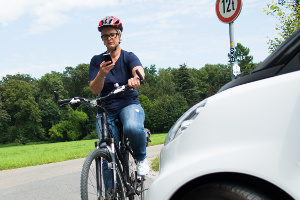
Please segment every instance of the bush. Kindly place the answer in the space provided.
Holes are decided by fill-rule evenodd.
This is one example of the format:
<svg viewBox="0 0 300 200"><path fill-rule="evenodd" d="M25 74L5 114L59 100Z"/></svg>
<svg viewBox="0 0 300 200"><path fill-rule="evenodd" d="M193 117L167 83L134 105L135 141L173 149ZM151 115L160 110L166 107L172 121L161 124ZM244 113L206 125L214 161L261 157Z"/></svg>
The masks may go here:
<svg viewBox="0 0 300 200"><path fill-rule="evenodd" d="M68 140L67 134L68 130L72 129L72 124L68 121L63 121L57 124L52 126L52 127L49 131L49 135L51 140L54 141L64 141Z"/></svg>
<svg viewBox="0 0 300 200"><path fill-rule="evenodd" d="M97 131L95 130L92 131L92 132L83 138L84 140L97 139L98 139Z"/></svg>
<svg viewBox="0 0 300 200"><path fill-rule="evenodd" d="M86 125L85 125L88 119L87 115L83 112L79 111L74 111L68 114L68 120L64 121L61 122L53 126L52 127L49 131L49 135L51 140L54 141L72 141L82 139L82 138L84 134Z"/></svg>

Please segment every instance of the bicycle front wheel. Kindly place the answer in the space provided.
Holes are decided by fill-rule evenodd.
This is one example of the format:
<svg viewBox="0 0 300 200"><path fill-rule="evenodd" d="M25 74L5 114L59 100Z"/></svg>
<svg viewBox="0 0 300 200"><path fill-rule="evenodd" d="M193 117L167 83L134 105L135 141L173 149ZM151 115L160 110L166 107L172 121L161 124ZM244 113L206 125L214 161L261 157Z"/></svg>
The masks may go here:
<svg viewBox="0 0 300 200"><path fill-rule="evenodd" d="M81 176L81 200L88 200L97 199L95 200L104 199L117 199L123 200L126 198L126 194L123 181L118 167L116 167L116 189L113 188L114 184L113 183L113 178L112 159L109 153L104 149L95 149L87 156L82 169Z"/></svg>

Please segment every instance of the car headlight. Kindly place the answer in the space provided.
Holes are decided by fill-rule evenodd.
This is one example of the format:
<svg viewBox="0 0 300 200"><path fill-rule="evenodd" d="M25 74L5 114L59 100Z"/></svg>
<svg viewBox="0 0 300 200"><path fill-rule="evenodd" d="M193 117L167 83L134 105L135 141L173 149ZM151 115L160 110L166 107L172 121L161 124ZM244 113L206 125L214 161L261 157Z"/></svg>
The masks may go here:
<svg viewBox="0 0 300 200"><path fill-rule="evenodd" d="M168 133L165 140L164 145L166 145L173 140L179 135L183 133L189 126L194 120L204 107L206 103L206 99L195 105L183 114L176 122L171 128Z"/></svg>

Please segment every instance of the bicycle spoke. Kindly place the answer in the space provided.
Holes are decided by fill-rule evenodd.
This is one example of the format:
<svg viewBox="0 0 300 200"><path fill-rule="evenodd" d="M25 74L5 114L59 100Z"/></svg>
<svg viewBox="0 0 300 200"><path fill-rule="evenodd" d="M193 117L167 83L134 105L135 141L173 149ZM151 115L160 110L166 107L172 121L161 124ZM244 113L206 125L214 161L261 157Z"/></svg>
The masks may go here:
<svg viewBox="0 0 300 200"><path fill-rule="evenodd" d="M96 195L97 197L97 186L94 180L96 180L96 178L95 171L96 171L94 167L92 166L94 166L92 162L91 167L89 171L89 175L90 174L92 175L91 179L89 176L88 181L89 182L88 185L92 187L88 187L89 188L93 187L92 188L94 189L92 190L96 192L94 193L90 192L90 190L87 192L90 194Z"/></svg>

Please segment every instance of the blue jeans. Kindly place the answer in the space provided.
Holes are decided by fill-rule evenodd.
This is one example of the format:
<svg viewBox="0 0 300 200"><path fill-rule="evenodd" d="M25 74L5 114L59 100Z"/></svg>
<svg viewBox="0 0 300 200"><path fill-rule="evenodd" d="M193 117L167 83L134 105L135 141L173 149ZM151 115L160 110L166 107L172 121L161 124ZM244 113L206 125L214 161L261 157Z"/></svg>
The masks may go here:
<svg viewBox="0 0 300 200"><path fill-rule="evenodd" d="M119 117L122 123L123 127L123 132L125 136L129 138L130 145L133 151L134 157L137 161L143 161L146 157L146 136L144 130L144 126L145 114L143 109L140 104L131 104L119 110L112 112L107 113L107 119L109 126L109 128L117 141L116 141L118 145L119 138L118 129L115 123L115 119ZM102 137L101 130L101 114L97 114L97 118L96 122L97 132L100 141Z"/></svg>
<svg viewBox="0 0 300 200"><path fill-rule="evenodd" d="M140 104L132 104L117 111L107 113L107 121L110 129L116 140L116 143L119 144L119 136L118 129L115 123L115 119L119 117L122 123L123 127L123 132L126 138L128 137L133 153L134 158L139 161L146 159L146 135L144 131L144 126L145 114L143 109ZM105 188L106 190L105 195L107 195L107 189L112 188L112 174L108 166L106 161L102 164L103 170L103 175ZM96 126L99 139L101 140L102 136L101 131L102 127L101 126L101 114L97 114Z"/></svg>

